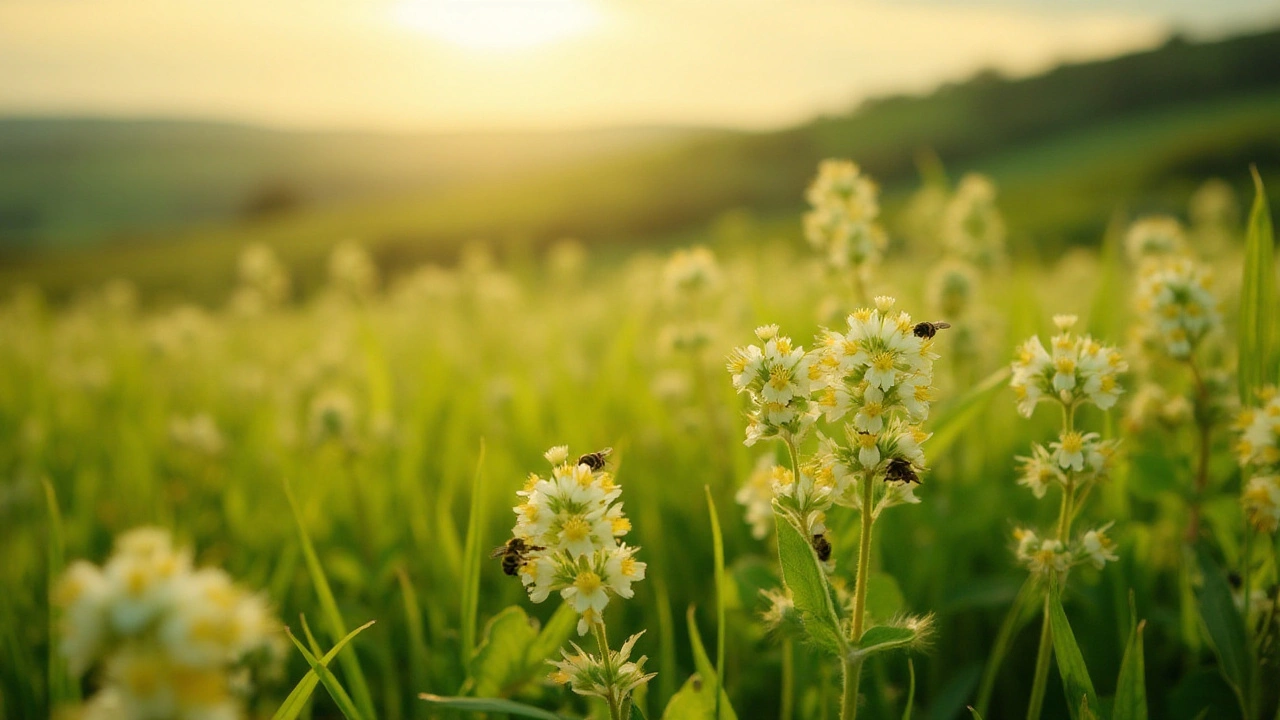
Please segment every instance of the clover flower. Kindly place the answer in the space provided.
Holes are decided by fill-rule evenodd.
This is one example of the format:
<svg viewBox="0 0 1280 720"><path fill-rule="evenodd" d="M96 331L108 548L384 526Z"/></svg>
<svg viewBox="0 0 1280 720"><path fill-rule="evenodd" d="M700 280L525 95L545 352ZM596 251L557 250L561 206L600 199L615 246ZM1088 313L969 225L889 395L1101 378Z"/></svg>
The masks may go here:
<svg viewBox="0 0 1280 720"><path fill-rule="evenodd" d="M990 267L1004 252L1006 230L1004 222L995 204L996 192L995 184L987 176L971 173L962 178L955 193L943 213L942 230L944 244L952 254L983 267Z"/></svg>
<svg viewBox="0 0 1280 720"><path fill-rule="evenodd" d="M776 324L757 328L756 335L763 343L763 347L754 345L734 349L728 358L727 369L731 373L734 387L739 393L748 395L752 402L752 408L749 412L745 444L751 446L761 439L778 437L801 438L815 419L810 396L813 383L812 357L801 347L795 347L789 337L779 335Z"/></svg>
<svg viewBox="0 0 1280 720"><path fill-rule="evenodd" d="M566 445L548 449L544 456L552 466L550 478L531 474L522 490L516 493L525 500L514 508L517 518L512 534L532 549L523 556L519 574L532 601L541 603L555 591L580 614L579 634L584 634L591 624L598 621L613 596L628 598L633 596L632 583L645 578L646 564L633 558L638 549L618 541L632 529L619 500L621 489L613 480L611 473L570 459Z"/></svg>
<svg viewBox="0 0 1280 720"><path fill-rule="evenodd" d="M1073 315L1058 315L1053 319L1060 332L1051 339L1052 355L1037 337L1032 337L1019 348L1012 369L1011 385L1015 392L1020 413L1029 418L1038 402L1053 399L1068 407L1089 402L1104 410L1114 406L1122 390L1117 381L1118 375L1129 368L1123 357L1114 347L1103 345L1088 335L1076 335L1071 331L1078 319Z"/></svg>
<svg viewBox="0 0 1280 720"><path fill-rule="evenodd" d="M1132 262L1139 263L1161 258L1168 258L1178 255L1184 251L1186 243L1185 236L1181 223L1174 218L1162 215L1143 218L1131 224L1125 238L1125 248Z"/></svg>
<svg viewBox="0 0 1280 720"><path fill-rule="evenodd" d="M1136 295L1137 310L1143 321L1146 335L1156 341L1174 359L1188 359L1203 338L1212 331L1221 327L1222 321L1217 299L1211 294L1212 276L1207 267L1189 258L1180 257L1147 264L1142 273Z"/></svg>
<svg viewBox="0 0 1280 720"><path fill-rule="evenodd" d="M607 663L604 658L589 654L577 645L572 643L573 653L562 649L563 660L558 661L548 660L557 669L550 674L550 679L559 684L568 684L572 691L580 695L597 697L621 705L633 691L655 677L656 673L645 673L643 667L648 657L642 656L634 661L630 661L630 655L636 642L643 632L630 637L619 650L610 652Z"/></svg>
<svg viewBox="0 0 1280 720"><path fill-rule="evenodd" d="M774 523L773 501L773 480L775 463L772 454L760 457L747 480L739 489L735 495L735 501L745 508L745 518L752 531L752 536L758 540L763 540L768 535Z"/></svg>
<svg viewBox="0 0 1280 720"><path fill-rule="evenodd" d="M803 225L806 238L814 249L821 253L827 262L834 268L858 268L878 260L887 245L887 236L876 220L879 214L878 189L874 182L861 173L857 165L846 160L825 160L820 163L818 173L805 194L812 209L804 215Z"/></svg>
<svg viewBox="0 0 1280 720"><path fill-rule="evenodd" d="M113 555L102 568L85 561L72 562L59 582L53 600L62 611L59 650L67 660L69 669L78 677L99 664L103 669L103 686L84 708L87 714L99 713L103 717L200 719L241 717L241 702L233 690L245 684L237 679L246 659L259 653L279 657L279 627L264 598L237 586L225 572L215 568L193 569L189 551L175 549L167 531L143 527L119 537Z"/></svg>

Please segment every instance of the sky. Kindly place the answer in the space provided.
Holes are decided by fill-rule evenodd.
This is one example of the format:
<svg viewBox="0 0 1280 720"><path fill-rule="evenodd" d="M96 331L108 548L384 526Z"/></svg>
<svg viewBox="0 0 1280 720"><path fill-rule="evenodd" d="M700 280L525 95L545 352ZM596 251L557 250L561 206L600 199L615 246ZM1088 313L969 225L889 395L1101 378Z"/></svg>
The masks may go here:
<svg viewBox="0 0 1280 720"><path fill-rule="evenodd" d="M1280 25L1279 0L505 0L0 0L0 115L58 115L221 119L292 128L439 131L558 129L627 125L695 125L761 129L785 126L822 113L844 112L866 97L893 92L922 92L990 67L1011 75L1033 74L1061 62L1105 57L1157 45L1175 28L1195 36L1209 37Z"/></svg>

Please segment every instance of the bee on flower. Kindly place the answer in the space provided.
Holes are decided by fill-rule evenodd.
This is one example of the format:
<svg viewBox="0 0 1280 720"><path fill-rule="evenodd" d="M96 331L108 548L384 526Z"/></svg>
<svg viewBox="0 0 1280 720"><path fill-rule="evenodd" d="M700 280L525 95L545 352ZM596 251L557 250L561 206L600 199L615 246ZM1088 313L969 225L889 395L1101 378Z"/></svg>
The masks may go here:
<svg viewBox="0 0 1280 720"><path fill-rule="evenodd" d="M1221 328L1222 320L1218 302L1211 291L1212 277L1207 267L1188 257L1177 257L1147 264L1141 274L1136 297L1136 307L1143 324L1142 330L1147 339L1155 343L1173 359L1182 360L1190 358L1203 339L1214 330Z"/></svg>
<svg viewBox="0 0 1280 720"><path fill-rule="evenodd" d="M245 687L239 673L251 656L278 660L281 648L280 628L263 596L246 591L219 568L193 569L190 551L174 548L168 532L155 528L139 528L118 538L113 556L100 568L84 560L70 564L55 590L54 603L62 610L60 650L74 675L82 675L95 667L102 667L102 686L84 707L86 716L193 719L242 717L242 700L235 691Z"/></svg>
<svg viewBox="0 0 1280 720"><path fill-rule="evenodd" d="M630 598L633 594L631 584L645 577L646 564L634 558L638 549L619 540L631 530L631 524L624 514L620 500L621 490L609 471L571 459L565 446L556 446L544 454L552 467L549 477L531 474L519 495L524 501L514 508L517 518L512 535L534 549L525 555L518 573L532 600L540 603L556 592L580 614L579 634L585 634L592 624L600 622L601 614L612 597Z"/></svg>

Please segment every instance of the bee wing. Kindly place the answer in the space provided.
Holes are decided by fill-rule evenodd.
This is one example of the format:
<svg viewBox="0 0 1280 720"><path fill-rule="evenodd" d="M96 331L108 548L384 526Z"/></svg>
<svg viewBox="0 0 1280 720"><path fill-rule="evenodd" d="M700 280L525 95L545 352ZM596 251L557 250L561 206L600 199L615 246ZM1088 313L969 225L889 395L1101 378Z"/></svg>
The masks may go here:
<svg viewBox="0 0 1280 720"><path fill-rule="evenodd" d="M498 546L492 550L489 556L492 559L503 557L508 551L508 547L507 543L502 545Z"/></svg>
<svg viewBox="0 0 1280 720"><path fill-rule="evenodd" d="M606 447L595 453L603 457L605 457L612 453L613 449L612 447Z"/></svg>
<svg viewBox="0 0 1280 720"><path fill-rule="evenodd" d="M949 323L945 322L935 322L933 324L935 328L940 330L945 329L951 328L953 326Z"/></svg>

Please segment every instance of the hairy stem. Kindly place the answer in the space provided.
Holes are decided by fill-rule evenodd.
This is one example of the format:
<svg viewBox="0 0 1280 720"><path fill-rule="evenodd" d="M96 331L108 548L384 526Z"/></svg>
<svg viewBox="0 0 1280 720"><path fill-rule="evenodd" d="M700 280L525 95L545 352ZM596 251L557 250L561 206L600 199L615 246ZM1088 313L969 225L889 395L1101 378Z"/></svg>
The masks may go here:
<svg viewBox="0 0 1280 720"><path fill-rule="evenodd" d="M610 681L610 689L607 699L611 720L624 720L619 703L618 695L614 686L615 677L611 654L608 644L605 626L602 621L595 621L592 625L603 665L605 676Z"/></svg>
<svg viewBox="0 0 1280 720"><path fill-rule="evenodd" d="M864 631L866 598L870 565L872 532L874 520L873 501L875 477L864 478L861 497L861 526L858 563L854 596L854 606L849 639L856 645L860 641ZM844 694L841 717L845 720L856 718L858 691L862 666L862 659L850 660L846 658L843 662L844 680Z"/></svg>

